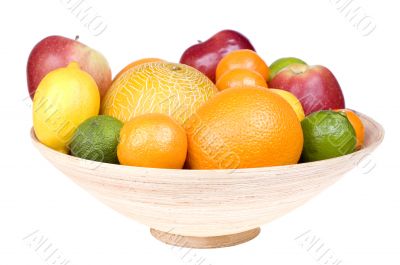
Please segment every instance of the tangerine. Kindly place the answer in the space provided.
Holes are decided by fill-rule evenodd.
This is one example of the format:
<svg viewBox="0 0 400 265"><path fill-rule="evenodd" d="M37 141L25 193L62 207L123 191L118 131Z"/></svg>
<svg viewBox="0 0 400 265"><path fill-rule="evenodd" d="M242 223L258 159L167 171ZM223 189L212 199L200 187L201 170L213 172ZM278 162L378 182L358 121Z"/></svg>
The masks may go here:
<svg viewBox="0 0 400 265"><path fill-rule="evenodd" d="M247 87L258 86L268 88L268 86L265 80L262 75L257 72L251 70L245 69L234 69L227 72L221 76L218 80L216 84L217 88L221 91L228 88L243 87Z"/></svg>
<svg viewBox="0 0 400 265"><path fill-rule="evenodd" d="M229 53L223 57L217 66L216 73L216 81L225 73L234 69L247 69L252 70L259 73L263 76L264 80L268 80L269 78L270 70L268 66L264 61L257 53L252 50L244 49L236 50Z"/></svg>
<svg viewBox="0 0 400 265"><path fill-rule="evenodd" d="M363 124L360 118L352 111L348 109L338 109L340 110L335 110L345 114L353 127L355 131L357 140L356 143L356 150L357 150L361 149L364 143L365 133L365 129Z"/></svg>
<svg viewBox="0 0 400 265"><path fill-rule="evenodd" d="M181 169L185 162L187 151L187 139L185 130L174 120L168 116L163 114L154 113L138 116L124 124L120 132L120 141L117 148L117 154L119 162L124 165L144 167L162 168Z"/></svg>

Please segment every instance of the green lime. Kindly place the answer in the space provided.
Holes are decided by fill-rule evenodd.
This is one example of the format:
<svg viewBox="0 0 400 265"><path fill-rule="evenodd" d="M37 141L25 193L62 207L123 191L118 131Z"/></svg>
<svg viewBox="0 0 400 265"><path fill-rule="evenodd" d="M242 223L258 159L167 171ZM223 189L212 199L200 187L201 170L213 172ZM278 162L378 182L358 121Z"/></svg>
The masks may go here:
<svg viewBox="0 0 400 265"><path fill-rule="evenodd" d="M307 65L307 63L300 59L293 57L284 57L286 58L281 58L273 62L270 66L270 75L269 80L273 80L271 79L276 76L276 74L289 65L297 63L298 64L302 64Z"/></svg>
<svg viewBox="0 0 400 265"><path fill-rule="evenodd" d="M80 158L102 162L118 164L117 151L117 147L119 140L119 134L122 127L123 123L113 117L104 115L100 115L88 119L81 124L77 129L70 144L70 149L72 155Z"/></svg>
<svg viewBox="0 0 400 265"><path fill-rule="evenodd" d="M346 116L339 112L329 111L325 110L312 113L301 122L304 138L304 143L302 155L302 161L307 162L315 161L337 157L351 153L355 150L356 144L356 134L351 124Z"/></svg>

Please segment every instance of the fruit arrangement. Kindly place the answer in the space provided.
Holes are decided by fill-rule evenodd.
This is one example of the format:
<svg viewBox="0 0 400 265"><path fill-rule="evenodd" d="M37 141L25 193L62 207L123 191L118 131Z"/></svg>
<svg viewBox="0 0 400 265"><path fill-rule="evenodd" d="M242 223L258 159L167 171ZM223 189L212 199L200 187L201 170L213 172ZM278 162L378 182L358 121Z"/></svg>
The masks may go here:
<svg viewBox="0 0 400 265"><path fill-rule="evenodd" d="M141 167L185 169L227 169L275 166L311 162L349 154L362 148L364 139L364 126L355 112L345 108L344 96L337 80L329 69L321 65L311 66L302 60L294 57L281 58L268 65L245 36L233 30L224 30L214 35L208 40L189 47L183 54L179 63L172 63L156 58L145 58L131 63L125 67L112 79L109 64L103 55L78 41L58 36L50 36L39 42L33 49L28 59L27 70L28 89L33 101L33 124L35 135L40 142L57 151L77 157L101 162Z"/></svg>

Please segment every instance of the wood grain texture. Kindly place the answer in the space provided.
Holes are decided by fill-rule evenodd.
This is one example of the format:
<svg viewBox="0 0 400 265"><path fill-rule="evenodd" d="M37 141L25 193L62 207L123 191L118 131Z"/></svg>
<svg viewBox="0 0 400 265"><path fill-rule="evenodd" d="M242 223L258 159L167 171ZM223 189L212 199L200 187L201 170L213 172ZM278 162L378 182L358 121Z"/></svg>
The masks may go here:
<svg viewBox="0 0 400 265"><path fill-rule="evenodd" d="M234 234L255 229L303 204L336 181L345 173L355 167L380 144L384 136L384 129L376 122L367 116L360 114L366 129L365 147L360 151L341 157L315 162L285 166L228 170L177 170L133 167L108 164L85 160L60 153L53 150L38 142L32 130L31 135L34 145L46 159L82 187L104 203L117 211L154 229L179 235L195 237L211 237Z"/></svg>
<svg viewBox="0 0 400 265"><path fill-rule="evenodd" d="M171 233L164 232L153 229L150 229L151 234L157 239L167 244L181 247L200 248L216 248L227 247L236 245L244 243L256 237L260 232L260 228L256 228L248 231L241 232L236 234L219 236L205 237L182 236Z"/></svg>

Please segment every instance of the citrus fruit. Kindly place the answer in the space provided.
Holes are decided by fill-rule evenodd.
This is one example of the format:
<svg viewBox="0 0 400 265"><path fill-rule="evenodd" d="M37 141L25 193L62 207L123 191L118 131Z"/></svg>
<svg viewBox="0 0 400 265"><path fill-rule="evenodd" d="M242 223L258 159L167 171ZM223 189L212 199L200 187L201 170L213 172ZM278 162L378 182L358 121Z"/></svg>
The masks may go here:
<svg viewBox="0 0 400 265"><path fill-rule="evenodd" d="M160 62L164 61L162 59L154 58L145 58L138 60L131 63L124 67L114 78L114 80L118 79L121 75L130 69L134 67L145 63L156 62Z"/></svg>
<svg viewBox="0 0 400 265"><path fill-rule="evenodd" d="M297 163L301 154L303 143L303 137L300 123L290 105L280 96L270 92L265 88L238 88L224 90L204 104L185 124L185 128L188 135L188 166L193 169L222 169L258 167L284 165Z"/></svg>
<svg viewBox="0 0 400 265"><path fill-rule="evenodd" d="M234 69L225 73L220 77L216 83L217 88L221 91L228 88L258 86L268 88L267 84L263 76L257 72L251 70L245 69Z"/></svg>
<svg viewBox="0 0 400 265"><path fill-rule="evenodd" d="M214 84L204 75L197 70L187 65L162 62L155 62L138 65L129 69L113 82L102 103L101 113L112 116L120 120L124 123L139 115L149 113L163 113L173 117L181 124L189 118L195 110L199 107L218 91Z"/></svg>
<svg viewBox="0 0 400 265"><path fill-rule="evenodd" d="M110 116L100 115L89 118L80 125L75 132L69 147L73 156L79 157L85 159L108 163L118 163L117 154L117 147L119 140L119 134L123 124L118 120Z"/></svg>
<svg viewBox="0 0 400 265"><path fill-rule="evenodd" d="M351 153L355 150L356 140L355 132L351 124L347 118L346 115L339 112L329 111L322 111L314 112L308 116L301 122L304 138L304 145L302 155L302 161L307 162L315 161L342 156Z"/></svg>
<svg viewBox="0 0 400 265"><path fill-rule="evenodd" d="M352 111L348 109L342 109L338 110L335 111L339 111L345 113L347 117L352 125L355 131L357 140L356 145L356 150L357 150L361 149L364 143L365 133L365 129L363 124L360 118Z"/></svg>
<svg viewBox="0 0 400 265"><path fill-rule="evenodd" d="M270 80L280 71L289 65L297 63L298 64L302 64L307 65L307 63L300 59L293 57L284 57L286 58L281 58L275 61L269 66L270 70L270 74L269 79Z"/></svg>
<svg viewBox="0 0 400 265"><path fill-rule="evenodd" d="M279 95L285 99L291 106L295 112L300 122L301 121L303 120L305 116L303 108L300 102L297 98L296 96L295 96L291 93L285 90L277 89L269 89L269 91Z"/></svg>
<svg viewBox="0 0 400 265"><path fill-rule="evenodd" d="M263 76L264 80L268 80L269 76L269 69L267 65L259 55L255 51L244 49L236 50L229 53L223 57L217 66L216 73L216 81L225 73L234 69L248 69L257 72Z"/></svg>
<svg viewBox="0 0 400 265"><path fill-rule="evenodd" d="M51 71L41 81L35 94L33 102L33 124L35 133L39 141L51 148L61 152L68 153L68 145L77 127L84 121L89 118L98 114L100 102L100 96L98 88L93 78L87 73L81 70L79 66L76 62L71 62L68 66Z"/></svg>
<svg viewBox="0 0 400 265"><path fill-rule="evenodd" d="M145 114L134 118L125 124L121 130L120 135L120 142L117 149L118 158L121 164L126 165L144 167L165 168L178 169L182 168L185 162L187 151L187 140L186 133L180 124L170 117L163 114L154 113L150 114Z"/></svg>

